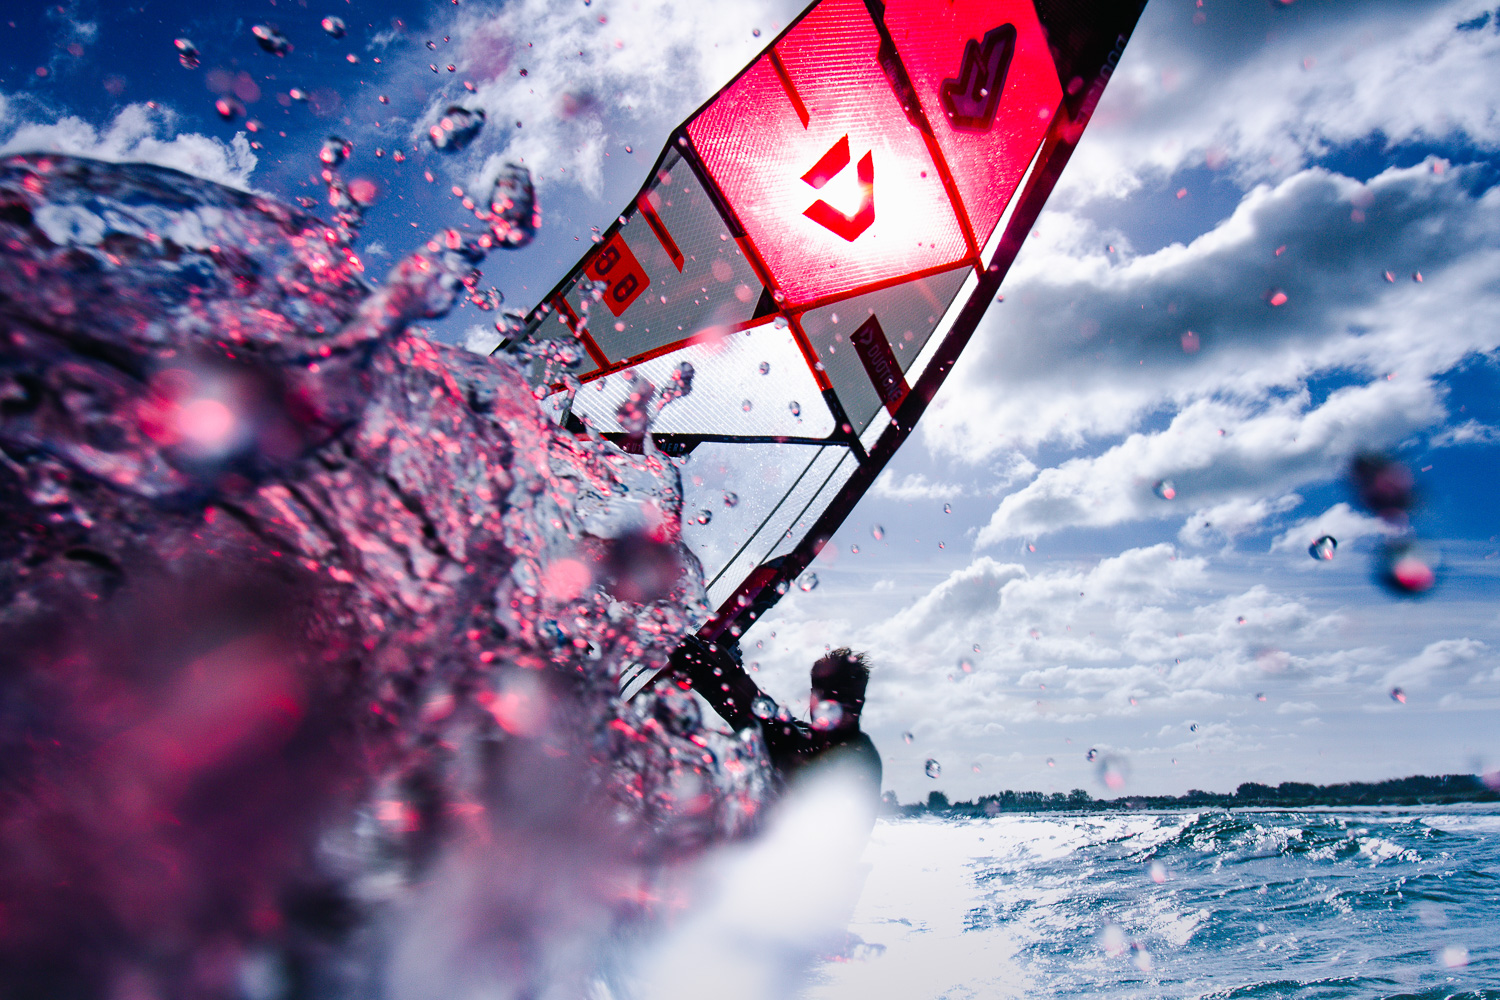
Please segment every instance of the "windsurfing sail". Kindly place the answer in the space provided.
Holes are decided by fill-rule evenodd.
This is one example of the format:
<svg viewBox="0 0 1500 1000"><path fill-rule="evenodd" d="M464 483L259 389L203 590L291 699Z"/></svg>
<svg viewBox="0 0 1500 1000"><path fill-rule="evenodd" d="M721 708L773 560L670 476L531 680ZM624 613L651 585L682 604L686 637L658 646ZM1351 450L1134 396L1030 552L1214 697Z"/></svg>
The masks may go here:
<svg viewBox="0 0 1500 1000"><path fill-rule="evenodd" d="M574 373L584 385L558 418L573 426L585 421L614 441L628 442L616 412L632 390L626 371L662 386L688 361L695 372L693 392L663 409L651 429L655 445L669 455L692 455L683 478L711 469L717 488L736 499L714 511L712 529L685 535L704 565L713 615L698 632L706 640L736 637L800 576L909 434L978 324L1089 119L1144 5L1140 0L822 0L811 5L742 72L674 131L640 193L570 274L527 316L524 328L500 349L578 334L588 357Z"/></svg>

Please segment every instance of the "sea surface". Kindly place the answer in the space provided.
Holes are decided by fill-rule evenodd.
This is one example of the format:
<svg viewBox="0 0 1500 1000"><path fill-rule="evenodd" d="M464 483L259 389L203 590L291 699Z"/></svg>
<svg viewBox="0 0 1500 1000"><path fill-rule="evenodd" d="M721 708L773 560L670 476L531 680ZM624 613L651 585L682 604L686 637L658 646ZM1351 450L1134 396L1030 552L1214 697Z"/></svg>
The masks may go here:
<svg viewBox="0 0 1500 1000"><path fill-rule="evenodd" d="M999 997L1180 998L1500 998L1500 810L1491 805L1360 809L1192 811L1155 813L1004 815L991 819L883 819L876 827L864 859L871 867L850 927L852 944L844 956L821 963L805 996L824 1000L884 997L939 1000Z"/></svg>

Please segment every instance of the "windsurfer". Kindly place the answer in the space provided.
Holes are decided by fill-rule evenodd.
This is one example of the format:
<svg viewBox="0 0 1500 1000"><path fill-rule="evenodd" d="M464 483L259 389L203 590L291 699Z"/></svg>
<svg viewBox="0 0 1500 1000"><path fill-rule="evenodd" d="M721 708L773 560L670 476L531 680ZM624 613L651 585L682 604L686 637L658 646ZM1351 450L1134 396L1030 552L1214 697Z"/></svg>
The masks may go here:
<svg viewBox="0 0 1500 1000"><path fill-rule="evenodd" d="M869 805L869 821L872 826L881 796L882 760L870 737L859 728L870 670L866 655L841 646L815 661L811 669L810 724L792 718L763 693L744 669L736 647L722 648L693 637L674 651L672 665L735 731L759 725L771 761L784 785L794 784L813 770L838 765L853 777Z"/></svg>

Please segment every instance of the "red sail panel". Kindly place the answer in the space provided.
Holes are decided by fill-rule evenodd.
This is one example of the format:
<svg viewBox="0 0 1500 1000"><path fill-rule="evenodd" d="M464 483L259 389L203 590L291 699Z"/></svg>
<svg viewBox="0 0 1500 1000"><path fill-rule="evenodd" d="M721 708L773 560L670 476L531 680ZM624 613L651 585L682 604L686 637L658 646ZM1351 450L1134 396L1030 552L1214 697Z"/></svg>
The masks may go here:
<svg viewBox="0 0 1500 1000"><path fill-rule="evenodd" d="M1062 89L1045 36L1030 0L994 0L982 3L952 3L929 0L887 0L884 20L959 191L978 242L983 245L996 226L1062 101Z"/></svg>
<svg viewBox="0 0 1500 1000"><path fill-rule="evenodd" d="M775 45L774 58L765 55L690 122L687 130L704 164L744 226L789 308L822 302L911 273L958 263L969 257L962 229L922 134L906 116L879 62L880 36L862 0L824 0Z"/></svg>

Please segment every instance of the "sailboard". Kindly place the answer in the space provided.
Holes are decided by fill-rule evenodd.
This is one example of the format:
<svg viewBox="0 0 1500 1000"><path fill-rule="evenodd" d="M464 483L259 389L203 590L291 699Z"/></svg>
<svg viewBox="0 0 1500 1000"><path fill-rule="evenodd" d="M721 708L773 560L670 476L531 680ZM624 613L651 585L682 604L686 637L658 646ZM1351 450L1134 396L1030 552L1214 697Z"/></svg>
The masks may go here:
<svg viewBox="0 0 1500 1000"><path fill-rule="evenodd" d="M573 373L583 386L555 416L564 423L630 445L616 413L631 391L630 372L663 386L687 361L695 373L693 392L662 409L649 433L660 451L717 469L732 486L712 529L686 538L702 562L713 614L698 630L705 641L733 641L801 575L906 439L977 327L1091 117L1144 5L1144 0L821 0L812 4L730 82L674 130L639 193L570 273L526 316L524 326L497 351L577 336L587 356ZM627 695L652 679L645 668L621 681Z"/></svg>

